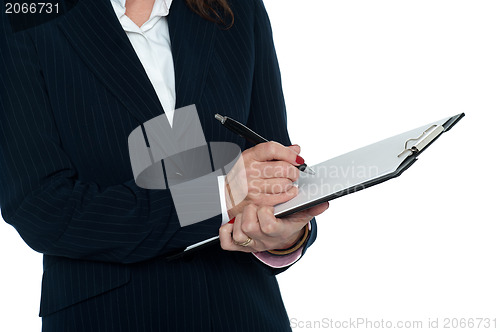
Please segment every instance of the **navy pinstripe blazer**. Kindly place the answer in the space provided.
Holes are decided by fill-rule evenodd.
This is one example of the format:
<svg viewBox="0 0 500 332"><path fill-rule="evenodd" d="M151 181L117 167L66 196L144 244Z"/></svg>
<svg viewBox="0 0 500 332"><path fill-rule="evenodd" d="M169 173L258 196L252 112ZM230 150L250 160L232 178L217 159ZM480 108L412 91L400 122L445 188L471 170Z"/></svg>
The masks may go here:
<svg viewBox="0 0 500 332"><path fill-rule="evenodd" d="M30 247L44 254L44 270L40 313L45 331L286 331L290 329L275 277L282 269L273 269L257 261L252 255L223 251L217 245L176 259L168 258L191 244L218 234L221 215L181 229L169 190L146 190L135 186L128 153L127 138L131 131L142 123L164 112L143 68L114 13L109 0L80 0L71 10L51 21L11 35L8 48L2 51L2 91L0 121L0 204L3 218L15 228ZM289 145L280 75L269 22L262 0L241 0L232 2L236 24L227 31L193 13L182 0L174 0L168 19L175 67L177 108L195 103L207 141L233 141L245 149L245 143L214 120L213 113L226 114L250 126L267 138ZM307 247L315 240L315 222ZM297 285L298 292L306 285Z"/></svg>

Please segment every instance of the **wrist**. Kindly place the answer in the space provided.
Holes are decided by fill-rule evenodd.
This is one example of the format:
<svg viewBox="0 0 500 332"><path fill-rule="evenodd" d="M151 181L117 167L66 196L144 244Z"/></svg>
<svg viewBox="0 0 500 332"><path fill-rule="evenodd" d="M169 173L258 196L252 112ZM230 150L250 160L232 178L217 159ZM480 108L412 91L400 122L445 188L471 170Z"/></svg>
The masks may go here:
<svg viewBox="0 0 500 332"><path fill-rule="evenodd" d="M279 248L275 248L275 250L287 250L293 247L304 237L305 231L305 227L304 227L300 229L300 231L294 237L280 247Z"/></svg>
<svg viewBox="0 0 500 332"><path fill-rule="evenodd" d="M233 208L235 204L234 203L234 199L232 195L231 188L226 176L224 180L225 188L225 196L226 204L229 210Z"/></svg>

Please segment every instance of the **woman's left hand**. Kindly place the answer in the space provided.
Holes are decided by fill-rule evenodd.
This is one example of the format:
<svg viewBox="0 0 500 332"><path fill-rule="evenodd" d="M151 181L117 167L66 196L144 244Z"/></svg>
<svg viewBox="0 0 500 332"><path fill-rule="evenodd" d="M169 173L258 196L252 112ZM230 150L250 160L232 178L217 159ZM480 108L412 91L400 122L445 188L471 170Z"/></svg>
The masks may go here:
<svg viewBox="0 0 500 332"><path fill-rule="evenodd" d="M274 207L270 206L257 206L252 204L245 207L242 213L238 214L233 224L229 223L220 228L219 233L221 246L224 250L248 252L257 252L280 249L286 249L291 247L304 235L304 229L312 218L322 213L329 207L329 203L326 202L300 212L291 215L284 218L274 218ZM241 246L244 242L247 246Z"/></svg>

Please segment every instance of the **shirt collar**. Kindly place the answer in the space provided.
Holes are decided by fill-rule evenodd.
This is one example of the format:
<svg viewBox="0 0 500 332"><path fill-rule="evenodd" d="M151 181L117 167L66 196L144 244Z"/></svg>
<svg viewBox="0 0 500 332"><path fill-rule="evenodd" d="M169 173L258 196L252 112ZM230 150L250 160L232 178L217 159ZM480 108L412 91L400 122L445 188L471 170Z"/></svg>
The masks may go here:
<svg viewBox="0 0 500 332"><path fill-rule="evenodd" d="M156 0L152 10L151 17L158 16L167 16L172 2L172 0Z"/></svg>
<svg viewBox="0 0 500 332"><path fill-rule="evenodd" d="M125 0L110 0L113 2L123 7L125 7Z"/></svg>
<svg viewBox="0 0 500 332"><path fill-rule="evenodd" d="M167 16L172 2L172 0L155 0L155 2L152 10L151 17L152 18L156 16ZM126 0L111 0L112 2L120 8L120 16L125 14L126 6Z"/></svg>

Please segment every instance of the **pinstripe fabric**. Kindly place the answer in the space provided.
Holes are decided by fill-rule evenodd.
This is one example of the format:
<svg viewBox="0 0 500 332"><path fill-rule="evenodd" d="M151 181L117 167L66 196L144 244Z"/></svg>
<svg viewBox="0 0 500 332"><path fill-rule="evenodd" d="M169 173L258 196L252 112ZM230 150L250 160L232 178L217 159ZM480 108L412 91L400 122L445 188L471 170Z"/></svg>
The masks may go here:
<svg viewBox="0 0 500 332"><path fill-rule="evenodd" d="M2 51L2 64L0 128L0 204L3 218L16 228L27 244L45 255L40 314L46 331L289 331L288 321L274 275L284 270L267 267L248 254L223 252L217 245L176 260L163 259L189 245L218 234L221 215L188 227L180 228L169 190L144 190L135 185L128 155L127 136L136 126L164 112L150 82L113 12L109 1L81 0L71 11L47 23L11 36L9 49ZM234 28L222 30L191 12L182 0L174 0L168 19L175 67L177 101L176 108L196 104L207 141L233 141L243 148L245 143L214 120L213 113L225 114L251 126L266 137L289 144L279 70L274 50L269 22L261 0L235 1L232 6L236 16ZM316 228L314 223L309 245L314 241Z"/></svg>

